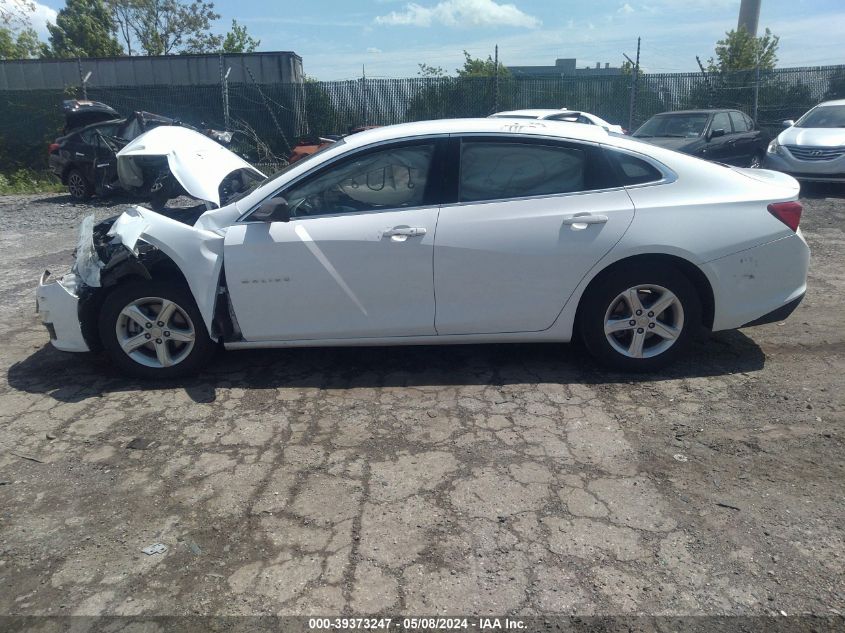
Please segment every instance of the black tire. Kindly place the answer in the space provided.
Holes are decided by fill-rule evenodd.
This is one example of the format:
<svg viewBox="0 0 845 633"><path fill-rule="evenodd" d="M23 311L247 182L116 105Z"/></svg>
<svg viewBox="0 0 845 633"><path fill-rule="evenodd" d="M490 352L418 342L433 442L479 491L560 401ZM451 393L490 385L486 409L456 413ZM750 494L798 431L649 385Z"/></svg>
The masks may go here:
<svg viewBox="0 0 845 633"><path fill-rule="evenodd" d="M90 199L94 192L93 186L85 177L80 170L74 168L69 171L66 177L66 181L69 195L73 200L82 201Z"/></svg>
<svg viewBox="0 0 845 633"><path fill-rule="evenodd" d="M587 350L598 362L608 368L629 372L649 372L665 367L687 351L695 335L701 329L701 303L695 287L683 273L656 260L653 264L637 264L627 268L616 268L602 275L593 282L582 300L578 314L578 330ZM659 303L665 297L667 301L671 298L666 289L675 299L670 307L652 316L648 308ZM605 322L617 324L623 329L606 335ZM626 354L636 354L635 335L642 341L641 357L634 357ZM632 302L620 297L630 289L638 289ZM642 314L636 315L629 305L638 301L642 304ZM676 333L674 340L658 336L657 331Z"/></svg>
<svg viewBox="0 0 845 633"><path fill-rule="evenodd" d="M756 152L750 159L748 167L751 168L762 168L765 155L761 152Z"/></svg>
<svg viewBox="0 0 845 633"><path fill-rule="evenodd" d="M105 351L116 366L126 374L146 379L167 379L194 373L204 366L212 357L216 348L208 333L191 293L183 284L166 281L153 280L132 282L118 288L106 297L99 315L99 333ZM122 315L123 310L135 302L146 298L166 300L177 305L171 318L160 328L155 320L155 306L162 307L164 303L152 301L140 307L143 313L150 317L149 336L139 323ZM124 331L128 328L133 328L132 335L143 333L146 340L132 351L132 356L122 348L118 336L118 328ZM175 339L176 333L182 335L193 330L192 347L188 347L188 343ZM161 346L165 349L164 355L175 364L162 366L158 353Z"/></svg>

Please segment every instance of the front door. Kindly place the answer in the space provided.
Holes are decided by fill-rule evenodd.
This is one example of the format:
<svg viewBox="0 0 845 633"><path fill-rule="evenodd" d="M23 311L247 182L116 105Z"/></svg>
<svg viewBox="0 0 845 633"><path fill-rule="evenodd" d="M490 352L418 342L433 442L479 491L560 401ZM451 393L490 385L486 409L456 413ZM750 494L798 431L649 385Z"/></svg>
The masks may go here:
<svg viewBox="0 0 845 633"><path fill-rule="evenodd" d="M224 258L226 277L237 320L246 341L359 338L434 335L434 293L431 262L439 207L429 202L433 184L429 178L437 143L429 141L366 150L324 168L278 193L288 201L292 216L289 222L244 222L231 227L226 234Z"/></svg>
<svg viewBox="0 0 845 633"><path fill-rule="evenodd" d="M550 141L467 137L462 141L459 203L442 207L438 221L434 268L437 305L436 326L438 334L471 334L539 331L551 327L571 293L589 270L619 241L633 219L634 207L627 193L607 180L611 170L601 149L595 146Z"/></svg>

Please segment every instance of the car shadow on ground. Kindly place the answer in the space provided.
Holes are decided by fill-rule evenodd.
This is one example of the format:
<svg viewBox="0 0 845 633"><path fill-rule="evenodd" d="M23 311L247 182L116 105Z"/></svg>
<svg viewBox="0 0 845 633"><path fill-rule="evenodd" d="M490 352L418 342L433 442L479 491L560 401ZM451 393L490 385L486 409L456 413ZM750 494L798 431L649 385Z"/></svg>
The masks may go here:
<svg viewBox="0 0 845 633"><path fill-rule="evenodd" d="M813 199L836 198L845 198L845 183L829 183L801 182L800 197Z"/></svg>
<svg viewBox="0 0 845 633"><path fill-rule="evenodd" d="M92 354L67 354L56 351L48 344L8 369L8 384L15 389L31 393L41 393L63 402L76 402L112 392L182 388L194 402L214 402L217 387L255 389L296 388L344 389L349 388L412 387L440 385L501 385L530 383L583 384L650 382L751 372L762 369L766 356L755 342L739 330L712 334L696 342L688 356L662 372L650 374L626 374L607 371L597 366L578 345L550 344L529 344L316 348L261 350L220 353L205 371L194 377L165 381L141 381L119 376L104 357Z"/></svg>

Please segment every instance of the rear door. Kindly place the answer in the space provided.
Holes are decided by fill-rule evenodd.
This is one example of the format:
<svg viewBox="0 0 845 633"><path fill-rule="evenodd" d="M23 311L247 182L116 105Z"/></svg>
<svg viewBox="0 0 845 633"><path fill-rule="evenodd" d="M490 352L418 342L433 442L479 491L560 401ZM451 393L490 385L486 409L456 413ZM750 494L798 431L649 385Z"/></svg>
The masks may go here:
<svg viewBox="0 0 845 633"><path fill-rule="evenodd" d="M730 164L735 164L736 158L734 143L735 139L730 119L728 112L716 112L710 122L709 133L709 139L707 149L707 159L710 160ZM717 130L724 130L724 136L713 136L713 132Z"/></svg>
<svg viewBox="0 0 845 633"><path fill-rule="evenodd" d="M465 136L460 140L458 202L441 206L434 251L434 277L436 296L436 328L439 335L539 331L551 327L567 299L584 276L622 237L634 217L634 207L599 146L509 135L505 137Z"/></svg>
<svg viewBox="0 0 845 633"><path fill-rule="evenodd" d="M729 114L734 130L734 160L733 164L744 167L748 166L751 162L752 158L757 150L756 143L757 134L749 124L751 120L739 111L731 111Z"/></svg>

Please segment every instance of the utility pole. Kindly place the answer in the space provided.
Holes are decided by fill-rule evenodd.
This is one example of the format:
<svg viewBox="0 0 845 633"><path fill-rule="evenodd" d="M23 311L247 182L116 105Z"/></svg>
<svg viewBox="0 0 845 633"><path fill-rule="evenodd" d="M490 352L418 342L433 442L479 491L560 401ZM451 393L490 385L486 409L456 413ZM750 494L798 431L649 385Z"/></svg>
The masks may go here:
<svg viewBox="0 0 845 633"><path fill-rule="evenodd" d="M696 55L696 60L705 81L705 85L707 86L709 98L708 103L708 107L712 106L713 96L713 89L708 75L698 55Z"/></svg>
<svg viewBox="0 0 845 633"><path fill-rule="evenodd" d="M738 20L737 30L744 28L752 37L756 37L759 23L759 19L761 7L761 0L742 0L741 2Z"/></svg>
<svg viewBox="0 0 845 633"><path fill-rule="evenodd" d="M638 36L636 59L636 61L630 60L632 59L623 53L623 55L633 67L633 73L629 105L629 112L628 129L633 131L633 123L636 113L636 103L639 79L640 58L641 44L641 38Z"/></svg>
<svg viewBox="0 0 845 633"><path fill-rule="evenodd" d="M219 59L219 68L221 79L221 93L223 110L224 124L224 129L229 132L230 129L230 115L229 102L228 79L232 67L226 68L224 55L220 52Z"/></svg>
<svg viewBox="0 0 845 633"><path fill-rule="evenodd" d="M493 113L498 112L499 108L499 73L498 50L498 44L495 45L494 60L495 72L494 79L494 83L493 98L494 106Z"/></svg>
<svg viewBox="0 0 845 633"><path fill-rule="evenodd" d="M366 81L365 65L362 65L362 80L363 102L363 125L366 126L368 125L368 97Z"/></svg>

